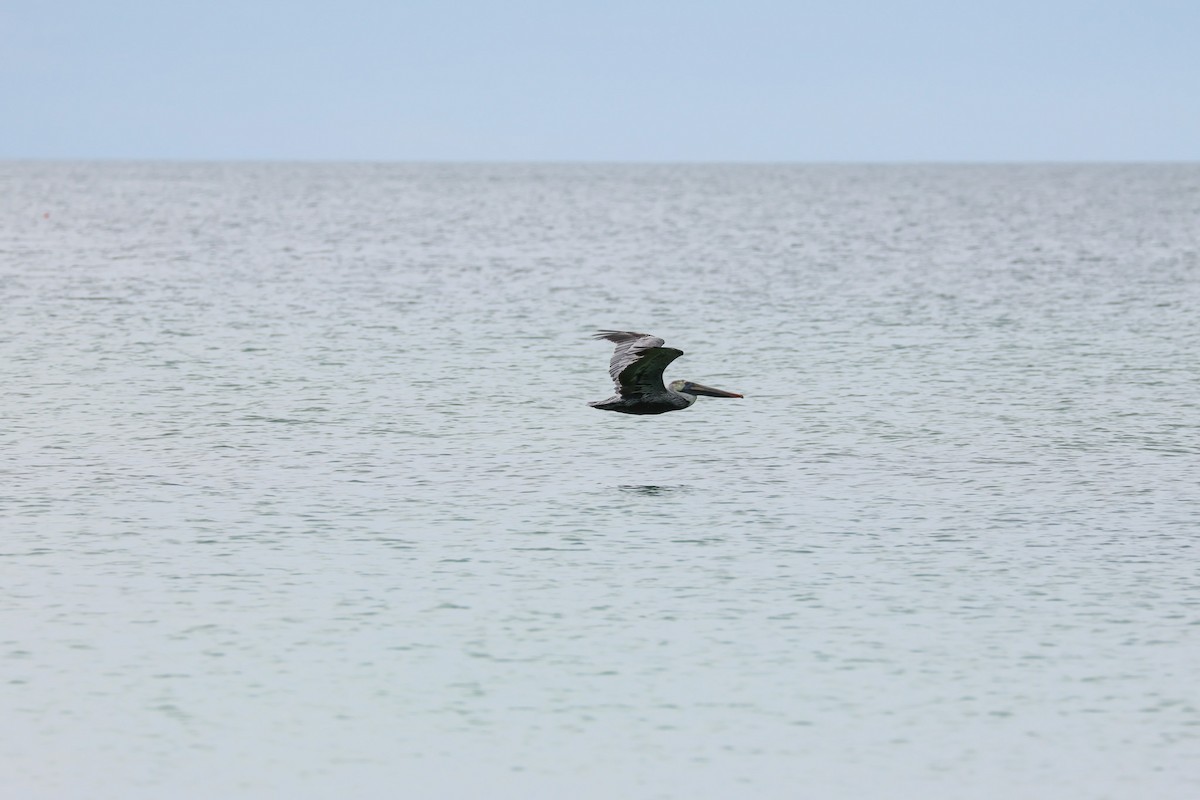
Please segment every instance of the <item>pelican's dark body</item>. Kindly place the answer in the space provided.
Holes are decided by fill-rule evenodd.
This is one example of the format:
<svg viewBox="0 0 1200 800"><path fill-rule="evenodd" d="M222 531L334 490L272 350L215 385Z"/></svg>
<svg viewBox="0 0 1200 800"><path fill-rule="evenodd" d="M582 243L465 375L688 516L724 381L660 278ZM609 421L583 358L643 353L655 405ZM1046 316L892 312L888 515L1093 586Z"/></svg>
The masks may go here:
<svg viewBox="0 0 1200 800"><path fill-rule="evenodd" d="M589 405L595 408L629 414L642 415L653 415L688 408L691 404L686 398L664 390L663 396L649 398L644 396L636 397L624 397L617 395L607 400L590 402Z"/></svg>
<svg viewBox="0 0 1200 800"><path fill-rule="evenodd" d="M639 415L655 415L690 407L700 395L716 397L742 397L742 395L681 380L674 381L668 386L664 386L663 373L666 367L684 352L678 349L663 347L664 340L647 334L623 331L600 331L595 338L609 340L616 344L609 371L618 393L607 400L588 403L593 407L620 413Z"/></svg>

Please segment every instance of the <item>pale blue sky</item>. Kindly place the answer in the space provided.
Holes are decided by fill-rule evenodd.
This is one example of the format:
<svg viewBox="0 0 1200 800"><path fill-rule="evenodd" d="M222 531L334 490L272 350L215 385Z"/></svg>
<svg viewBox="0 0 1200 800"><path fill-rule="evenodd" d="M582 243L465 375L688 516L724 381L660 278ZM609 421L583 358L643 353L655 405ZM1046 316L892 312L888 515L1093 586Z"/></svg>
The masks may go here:
<svg viewBox="0 0 1200 800"><path fill-rule="evenodd" d="M311 2L304 0L0 0L0 158L73 158L643 161L895 161L1200 160L1200 3L1195 0L1010 0L785 2L781 0L607 0L603 2L442 0Z"/></svg>

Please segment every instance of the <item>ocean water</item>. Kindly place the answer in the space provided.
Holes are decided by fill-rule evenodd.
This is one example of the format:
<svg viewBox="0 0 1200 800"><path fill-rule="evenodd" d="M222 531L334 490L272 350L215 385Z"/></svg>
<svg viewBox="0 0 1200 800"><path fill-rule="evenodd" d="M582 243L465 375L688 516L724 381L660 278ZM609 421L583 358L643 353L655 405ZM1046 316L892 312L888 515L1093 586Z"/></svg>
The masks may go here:
<svg viewBox="0 0 1200 800"><path fill-rule="evenodd" d="M8 798L1196 798L1200 786L1200 166L655 166L35 163L0 162L0 787ZM608 344L588 339L597 327L649 331L686 352L667 373L745 394L643 419L587 407L609 395Z"/></svg>

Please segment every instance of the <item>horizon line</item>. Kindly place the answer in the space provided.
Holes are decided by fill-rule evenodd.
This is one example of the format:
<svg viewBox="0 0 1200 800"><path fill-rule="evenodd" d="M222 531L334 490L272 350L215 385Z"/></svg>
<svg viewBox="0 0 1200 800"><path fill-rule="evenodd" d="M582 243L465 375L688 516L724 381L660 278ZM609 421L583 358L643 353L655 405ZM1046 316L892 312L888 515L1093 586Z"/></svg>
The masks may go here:
<svg viewBox="0 0 1200 800"><path fill-rule="evenodd" d="M672 160L640 159L556 159L396 158L290 157L207 157L149 156L145 157L115 156L0 156L0 163L86 163L135 164L139 163L178 164L377 165L438 166L1049 166L1190 165L1200 164L1200 159L1166 158L1094 159L1090 158L1044 159L999 158L995 159L813 159L684 159Z"/></svg>

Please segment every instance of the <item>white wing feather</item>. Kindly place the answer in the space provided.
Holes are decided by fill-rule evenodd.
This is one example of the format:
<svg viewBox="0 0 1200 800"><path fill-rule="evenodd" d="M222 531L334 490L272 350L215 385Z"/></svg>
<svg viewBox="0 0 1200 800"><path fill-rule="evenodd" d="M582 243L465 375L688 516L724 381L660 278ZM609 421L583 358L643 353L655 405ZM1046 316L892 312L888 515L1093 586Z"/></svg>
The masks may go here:
<svg viewBox="0 0 1200 800"><path fill-rule="evenodd" d="M664 390L662 374L666 367L684 352L673 348L663 348L664 340L649 334L633 332L604 330L597 333L594 338L609 340L616 344L609 368L610 375L618 392L623 396L640 393L649 390Z"/></svg>

